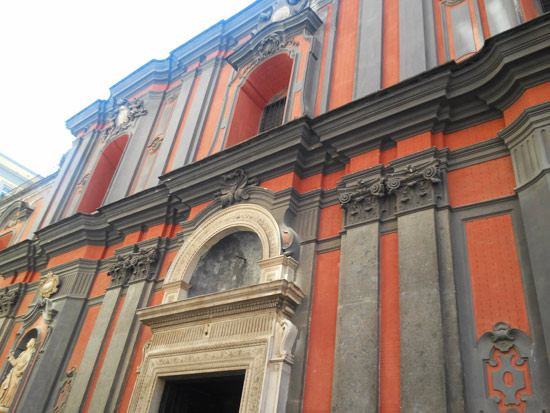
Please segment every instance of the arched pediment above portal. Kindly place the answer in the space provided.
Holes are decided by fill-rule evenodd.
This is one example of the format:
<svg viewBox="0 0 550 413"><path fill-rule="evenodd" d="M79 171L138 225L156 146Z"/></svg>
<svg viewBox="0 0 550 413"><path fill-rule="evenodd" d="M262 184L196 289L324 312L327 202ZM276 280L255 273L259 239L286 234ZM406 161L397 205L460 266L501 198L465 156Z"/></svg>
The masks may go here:
<svg viewBox="0 0 550 413"><path fill-rule="evenodd" d="M254 232L260 239L262 251L262 258L258 263L262 271L261 283L283 278L293 280L297 261L283 253L282 236L280 227L269 211L260 206L252 204L240 204L226 208L211 216L195 228L192 234L184 242L170 268L164 282L165 295L164 302L170 302L185 298L194 269L202 256L214 245L223 238L233 233L240 231Z"/></svg>

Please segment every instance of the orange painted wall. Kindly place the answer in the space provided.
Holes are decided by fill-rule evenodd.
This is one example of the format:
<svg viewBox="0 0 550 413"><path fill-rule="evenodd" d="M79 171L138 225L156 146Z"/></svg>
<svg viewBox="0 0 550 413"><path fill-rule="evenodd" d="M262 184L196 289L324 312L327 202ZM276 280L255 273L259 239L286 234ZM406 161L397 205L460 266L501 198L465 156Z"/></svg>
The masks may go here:
<svg viewBox="0 0 550 413"><path fill-rule="evenodd" d="M74 260L80 258L94 259L98 259L102 258L104 249L106 247L100 246L87 245L76 249L59 255L51 258L48 263L47 268L50 268L60 264Z"/></svg>
<svg viewBox="0 0 550 413"><path fill-rule="evenodd" d="M221 70L215 92L213 96L211 105L205 125L195 160L200 160L207 156L209 150L213 140L216 127L219 118L225 92L228 86L230 76L232 69L230 65L226 64Z"/></svg>
<svg viewBox="0 0 550 413"><path fill-rule="evenodd" d="M400 329L399 306L399 273L398 250L398 234L394 232L382 236L380 240L380 350L379 413L399 413L401 408L400 381Z"/></svg>
<svg viewBox="0 0 550 413"><path fill-rule="evenodd" d="M322 54L321 61L319 78L319 82L317 92L315 108L315 116L319 115L320 111L321 100L323 87L323 82L325 74L326 57L327 57L328 42L330 31L330 27L332 23L332 4L327 5L327 16L325 24L325 29Z"/></svg>
<svg viewBox="0 0 550 413"><path fill-rule="evenodd" d="M172 251L165 254L164 260L161 267L158 279L160 280L165 278L165 276L168 270L170 265L175 258L178 252L179 252L177 249L176 251Z"/></svg>
<svg viewBox="0 0 550 413"><path fill-rule="evenodd" d="M339 10L338 23L334 53L334 57L329 109L333 109L343 105L351 101L353 96L354 76L357 39L359 4L359 0L341 0Z"/></svg>
<svg viewBox="0 0 550 413"><path fill-rule="evenodd" d="M69 361L67 370L75 366L78 372L87 345L97 318L101 305L94 305L96 306L89 307L87 312L86 317L81 330L78 337L78 340L73 350L70 361Z"/></svg>
<svg viewBox="0 0 550 413"><path fill-rule="evenodd" d="M500 118L487 122L462 130L444 135L444 146L448 147L450 150L454 150L487 140L497 137L497 132L501 130L505 127L504 118Z"/></svg>
<svg viewBox="0 0 550 413"><path fill-rule="evenodd" d="M320 222L318 238L320 239L327 238L334 236L337 236L342 229L343 215L342 209L339 204L335 205L324 208L321 209L320 218Z"/></svg>
<svg viewBox="0 0 550 413"><path fill-rule="evenodd" d="M514 193L515 181L511 160L509 156L496 159L464 168L448 172L448 180L450 204L454 207L483 201L515 194Z"/></svg>
<svg viewBox="0 0 550 413"><path fill-rule="evenodd" d="M384 0L383 33L383 77L382 81L383 87L387 87L399 82L399 63L399 0Z"/></svg>
<svg viewBox="0 0 550 413"><path fill-rule="evenodd" d="M303 408L303 413L314 412L330 412L331 404L334 355L338 296L339 265L340 259L340 251L333 251L317 255L314 288L312 298L312 305L311 322L306 371Z"/></svg>
<svg viewBox="0 0 550 413"><path fill-rule="evenodd" d="M125 388L120 401L119 412L127 412L133 389L137 377L137 373L136 371L142 361L142 349L146 342L151 338L152 334L150 328L147 326L143 326L135 348L134 354L128 377L126 383ZM148 306L153 306L161 304L163 296L163 291L158 291L153 293Z"/></svg>
<svg viewBox="0 0 550 413"><path fill-rule="evenodd" d="M15 323L12 329L9 337L5 344L1 357L1 361L0 368L6 364L7 357L9 352L13 345L16 335L18 331L21 326L21 323Z"/></svg>
<svg viewBox="0 0 550 413"><path fill-rule="evenodd" d="M101 351L101 355L96 365L93 376L87 396L83 411L88 413L89 406L91 402L92 398L100 373L107 351L108 350L113 333L115 327L123 305L125 297L123 295L120 299L117 305L116 313L111 321L111 324L103 347Z"/></svg>
<svg viewBox="0 0 550 413"><path fill-rule="evenodd" d="M528 89L510 106L504 111L504 116L505 124L508 125L514 121L521 113L524 109L549 100L550 98L550 82L546 82L539 85Z"/></svg>
<svg viewBox="0 0 550 413"><path fill-rule="evenodd" d="M470 221L465 224L468 255L476 329L478 339L485 332L492 331L495 323L501 321L509 323L511 327L520 329L529 335L529 327L523 292L521 275L516 248L511 216L508 214Z"/></svg>

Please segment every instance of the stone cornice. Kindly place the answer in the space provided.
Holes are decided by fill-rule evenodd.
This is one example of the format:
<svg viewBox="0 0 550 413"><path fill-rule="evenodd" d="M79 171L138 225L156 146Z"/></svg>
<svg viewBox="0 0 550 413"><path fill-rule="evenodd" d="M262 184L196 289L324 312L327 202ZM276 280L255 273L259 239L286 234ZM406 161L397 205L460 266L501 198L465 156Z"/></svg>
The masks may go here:
<svg viewBox="0 0 550 413"><path fill-rule="evenodd" d="M221 317L248 312L261 311L272 309L280 309L286 316L290 317L305 295L294 283L284 280L278 280L270 282L187 299L138 310L137 314L140 320L154 330L165 325L172 324L180 320L195 321L217 317Z"/></svg>

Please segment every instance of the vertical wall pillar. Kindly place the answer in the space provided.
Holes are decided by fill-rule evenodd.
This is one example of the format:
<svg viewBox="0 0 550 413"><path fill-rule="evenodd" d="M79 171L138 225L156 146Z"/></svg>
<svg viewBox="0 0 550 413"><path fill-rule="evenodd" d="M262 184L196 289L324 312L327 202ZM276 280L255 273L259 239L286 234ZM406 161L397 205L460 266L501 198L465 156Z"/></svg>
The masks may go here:
<svg viewBox="0 0 550 413"><path fill-rule="evenodd" d="M348 229L342 237L341 258L334 367L332 406L333 411L341 412L364 411L375 411L378 403L378 361L379 289L379 222L372 222L366 225Z"/></svg>
<svg viewBox="0 0 550 413"><path fill-rule="evenodd" d="M124 258L118 260L111 268L113 281L122 285L129 284L124 301L114 328L109 347L106 351L105 356L91 401L89 411L93 412L116 411L117 402L123 389L127 371L132 359L133 350L141 324L136 315L136 309L147 306L152 290L152 283L158 271L158 265L162 238L153 238L133 246L123 247L115 251L115 254Z"/></svg>
<svg viewBox="0 0 550 413"><path fill-rule="evenodd" d="M86 300L96 272L98 261L94 260L78 259L68 265L64 264L58 268L54 267L47 270L59 276L61 281L59 290L51 298L53 308L56 312L49 326L51 330L42 350L43 354L38 358L24 389L20 403L17 407L17 411L26 412L36 412L47 411L47 407L57 395L56 392L59 378L67 361L68 353L75 332L86 304Z"/></svg>
<svg viewBox="0 0 550 413"><path fill-rule="evenodd" d="M334 361L332 406L332 410L340 412L365 411L376 411L378 404L379 361L379 260L380 238L379 234L380 200L374 193L372 187L363 186L364 182L380 182L381 165L344 178L343 183L347 192L340 196L340 201L345 211L345 232L342 236L338 300L338 307Z"/></svg>
<svg viewBox="0 0 550 413"><path fill-rule="evenodd" d="M383 0L361 0L359 8L359 15L356 63L353 99L357 99L367 95L382 88L382 46L383 42L382 38L383 28Z"/></svg>
<svg viewBox="0 0 550 413"><path fill-rule="evenodd" d="M433 208L398 217L400 317L401 390L402 410L407 412L446 411L445 364L443 349L443 332L441 314L441 300L439 288L439 271L435 222L435 212Z"/></svg>
<svg viewBox="0 0 550 413"><path fill-rule="evenodd" d="M531 264L547 354L550 360L550 312L548 308L547 301L550 294L550 261L547 256L550 249L550 223L548 209L550 202L550 103L546 102L527 109L511 124L499 133L510 150L517 185L516 190L519 200L525 231Z"/></svg>

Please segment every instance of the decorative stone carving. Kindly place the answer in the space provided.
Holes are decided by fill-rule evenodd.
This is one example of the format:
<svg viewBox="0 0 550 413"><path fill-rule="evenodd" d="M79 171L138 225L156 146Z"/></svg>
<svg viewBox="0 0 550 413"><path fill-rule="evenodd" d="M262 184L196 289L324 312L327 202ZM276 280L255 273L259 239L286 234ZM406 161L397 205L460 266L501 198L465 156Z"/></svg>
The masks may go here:
<svg viewBox="0 0 550 413"><path fill-rule="evenodd" d="M250 198L249 191L250 186L258 185L258 178L248 178L243 169L238 168L234 172L221 176L220 181L221 188L215 195L215 197L220 199L222 204L222 208Z"/></svg>
<svg viewBox="0 0 550 413"><path fill-rule="evenodd" d="M11 350L8 356L8 360L12 367L0 387L0 412L7 412L16 395L19 384L28 365L31 359L35 349L36 340L32 337L28 342L25 350L21 352L17 358L14 357L14 354Z"/></svg>
<svg viewBox="0 0 550 413"><path fill-rule="evenodd" d="M126 99L120 99L117 103L117 107L109 120L110 124L104 131L105 137L115 136L124 131L133 123L133 121L139 117L147 114L147 110L145 109L143 100L137 99L131 102Z"/></svg>
<svg viewBox="0 0 550 413"><path fill-rule="evenodd" d="M39 288L40 298L49 298L53 295L58 291L58 287L60 283L60 280L58 276L52 272L50 272L40 281Z"/></svg>
<svg viewBox="0 0 550 413"><path fill-rule="evenodd" d="M258 44L254 53L254 65L262 61L281 50L290 46L298 46L299 44L293 39L285 39L284 34L280 33L274 33L269 35Z"/></svg>
<svg viewBox="0 0 550 413"><path fill-rule="evenodd" d="M265 27L271 23L284 20L299 13L307 7L309 3L309 0L275 0L272 6L261 14L258 19L257 27L252 33L253 37L255 35Z"/></svg>
<svg viewBox="0 0 550 413"><path fill-rule="evenodd" d="M233 232L245 230L255 232L260 239L262 246L262 260L280 257L287 258L287 262L291 261L291 257L284 257L282 253L281 236L279 226L271 214L265 208L252 204L242 204L229 207L220 211L197 227L188 239L186 239L173 262L165 278L164 285L165 294L163 302L176 301L186 297L186 292L180 281L189 282L195 267L204 252L218 241ZM279 268L277 274L291 273L291 269ZM262 269L262 279L267 279L266 275L267 269ZM285 265L282 261L275 265ZM270 267L269 272L273 271Z"/></svg>
<svg viewBox="0 0 550 413"><path fill-rule="evenodd" d="M164 135L159 135L147 146L147 150L149 154L152 154L156 152L162 143L164 138Z"/></svg>
<svg viewBox="0 0 550 413"><path fill-rule="evenodd" d="M416 166L407 165L403 170L390 174L386 180L386 186L388 194L396 194L396 211L401 212L415 208L429 205L436 203L436 194L433 186L441 182L440 175L439 161L435 160L427 164Z"/></svg>
<svg viewBox="0 0 550 413"><path fill-rule="evenodd" d="M380 199L385 196L384 178L376 178L366 182L360 179L357 183L356 188L353 192L347 192L340 195L339 200L342 208L346 209L347 217L346 223L349 225L359 222L364 222L377 219L380 217L381 204Z"/></svg>
<svg viewBox="0 0 550 413"><path fill-rule="evenodd" d="M14 289L10 290L9 287L5 287L4 289L0 290L0 317L4 317L11 314L18 299L20 294L20 289Z"/></svg>
<svg viewBox="0 0 550 413"><path fill-rule="evenodd" d="M143 280L151 280L154 276L154 264L157 263L159 256L158 248L154 247L149 249L137 249L137 252L130 253L124 256L120 255L115 255L115 262L111 264L108 271L108 275L112 276L110 287L119 287L131 282Z"/></svg>
<svg viewBox="0 0 550 413"><path fill-rule="evenodd" d="M502 411L511 411L513 405L519 408L513 411L524 411L525 407L536 407L536 401L528 394L532 392L533 387L529 370L530 346L530 339L521 330L511 328L506 322L499 322L494 325L493 331L487 332L481 337L478 346L483 356L486 375L492 377L489 382L486 377L485 381L490 399Z"/></svg>
<svg viewBox="0 0 550 413"><path fill-rule="evenodd" d="M72 386L72 382L76 375L76 368L72 367L69 371L65 373L65 376L60 386L57 399L54 408L54 413L61 413L64 411Z"/></svg>
<svg viewBox="0 0 550 413"><path fill-rule="evenodd" d="M383 212L387 218L394 213L400 213L437 204L438 196L437 185L442 181L440 161L435 159L419 165L407 165L390 173L385 173L386 168L379 166L370 172L371 176L343 186L339 199L342 208L346 210L345 226L381 219Z"/></svg>
<svg viewBox="0 0 550 413"><path fill-rule="evenodd" d="M252 412L267 412L284 411L289 386L288 379L293 358L292 350L298 331L289 319L303 298L303 292L294 284L281 279L272 283L255 285L147 308L138 311L138 318L152 329L153 335L144 354L128 411L137 412L157 411L160 400L155 394L155 389L160 381L169 376L235 370L246 370L241 399L241 411Z"/></svg>
<svg viewBox="0 0 550 413"><path fill-rule="evenodd" d="M5 223L3 229L8 229L16 226L19 222L24 221L32 214L33 210L26 202L21 201L14 204L14 206L9 208L6 212L6 217L9 217Z"/></svg>
<svg viewBox="0 0 550 413"><path fill-rule="evenodd" d="M76 185L76 193L79 194L83 192L89 180L90 176L90 174L85 174L82 178Z"/></svg>

